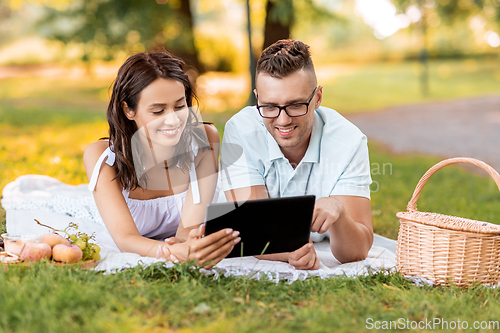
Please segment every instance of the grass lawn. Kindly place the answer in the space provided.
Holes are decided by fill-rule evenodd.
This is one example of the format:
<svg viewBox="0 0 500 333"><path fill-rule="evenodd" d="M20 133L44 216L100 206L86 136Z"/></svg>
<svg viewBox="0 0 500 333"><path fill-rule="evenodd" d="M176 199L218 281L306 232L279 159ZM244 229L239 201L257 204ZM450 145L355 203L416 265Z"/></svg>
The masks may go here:
<svg viewBox="0 0 500 333"><path fill-rule="evenodd" d="M494 325L487 322L499 319L498 290L478 286L465 289L455 288L417 287L397 274L378 274L357 279L337 278L322 280L317 278L294 282L290 285L283 283L276 284L242 278L220 278L216 280L188 269L187 265L168 270L160 266L152 266L145 269L133 268L118 274L104 276L98 273L53 266L41 263L28 268L14 267L0 274L2 309L0 316L0 332L211 332L358 332L392 321L409 328L422 323L436 321L436 329L443 327L437 321L447 322L449 332L456 331L457 320L471 327L477 322L481 325ZM494 329L479 330L488 333Z"/></svg>
<svg viewBox="0 0 500 333"><path fill-rule="evenodd" d="M379 64L369 64L354 66L335 66L332 71L332 75L327 75L322 79L320 75L318 83L324 86L323 105L332 107L341 113L373 111L399 105L418 103L423 103L481 96L496 95L500 94L500 61L496 59L434 60L429 62L429 88L428 95L423 96L421 92L420 80L421 64L417 62L399 62Z"/></svg>
<svg viewBox="0 0 500 333"><path fill-rule="evenodd" d="M453 287L417 287L396 273L374 275L355 279L349 278L314 279L278 284L235 277L214 279L189 268L188 264L175 266L172 270L156 265L142 269L138 267L110 275L64 267L55 267L42 262L26 267L0 268L0 332L159 332L170 331L193 332L355 332L393 324L391 331L407 331L419 324L426 330L443 328L449 332L482 325L481 332L496 331L493 321L498 321L500 290L479 286L464 289ZM107 134L104 97L110 82L104 81L51 79L28 78L0 80L0 189L23 174L45 174L71 184L87 182L81 160L84 149L91 142ZM437 94L423 99L413 92L404 99L404 88L390 92L400 82L408 83L413 64L396 64L372 65L357 69L325 84L325 90L337 92L326 95L324 104L348 111L369 110L403 103L468 96L500 93L499 82L491 63L476 63L476 71L469 72L462 61L435 63L431 66L447 65L449 69L441 69L442 81L435 81L433 88ZM399 223L394 213L404 210L420 177L442 158L422 155L394 155L375 142L370 142L370 156L374 183L372 187L372 214L375 233L396 239ZM419 200L419 210L436 212L473 218L500 224L500 195L492 179L453 165L442 170L429 180ZM206 111L204 119L214 121L221 131L225 120L234 110L220 113ZM5 211L0 208L0 231L5 229ZM379 101L374 97L383 94Z"/></svg>

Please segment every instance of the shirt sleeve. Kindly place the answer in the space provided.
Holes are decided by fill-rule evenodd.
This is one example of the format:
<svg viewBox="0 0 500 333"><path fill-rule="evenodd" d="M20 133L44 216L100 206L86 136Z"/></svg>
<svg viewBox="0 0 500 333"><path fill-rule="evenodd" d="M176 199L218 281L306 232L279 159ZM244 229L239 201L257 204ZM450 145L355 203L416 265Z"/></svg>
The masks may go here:
<svg viewBox="0 0 500 333"><path fill-rule="evenodd" d="M241 128L238 128L237 123L230 121L226 123L221 150L221 159L222 187L223 191L240 188L261 185L265 185L263 174L256 165L254 160L252 160L252 147L241 136Z"/></svg>
<svg viewBox="0 0 500 333"><path fill-rule="evenodd" d="M344 195L365 197L370 199L370 185L372 181L370 173L370 164L366 136L363 136L357 147L354 151L350 160L330 194L331 195Z"/></svg>

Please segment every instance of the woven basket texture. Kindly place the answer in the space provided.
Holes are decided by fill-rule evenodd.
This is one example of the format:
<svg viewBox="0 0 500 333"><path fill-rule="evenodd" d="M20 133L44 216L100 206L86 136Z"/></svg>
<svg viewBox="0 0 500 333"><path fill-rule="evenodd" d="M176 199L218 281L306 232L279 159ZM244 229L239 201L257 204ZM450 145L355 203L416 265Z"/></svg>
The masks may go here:
<svg viewBox="0 0 500 333"><path fill-rule="evenodd" d="M485 284L497 284L500 280L500 225L458 217L426 212L418 212L416 206L418 198L426 182L436 171L445 166L457 163L469 163L480 167L489 173L494 180L500 191L500 175L486 163L472 158L459 157L441 161L426 172L417 185L406 211L397 213L396 216L400 219L396 255L396 263L399 270L403 275L423 277L433 281L437 285L448 285L467 286L475 282Z"/></svg>

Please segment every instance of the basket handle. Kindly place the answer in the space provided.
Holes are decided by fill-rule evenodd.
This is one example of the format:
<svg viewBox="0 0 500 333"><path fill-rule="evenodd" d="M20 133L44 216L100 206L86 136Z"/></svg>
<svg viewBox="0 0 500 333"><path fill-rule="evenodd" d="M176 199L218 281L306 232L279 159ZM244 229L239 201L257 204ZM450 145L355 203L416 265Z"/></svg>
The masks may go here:
<svg viewBox="0 0 500 333"><path fill-rule="evenodd" d="M407 210L410 212L417 210L417 201L424 186L429 178L436 172L440 169L446 166L453 164L462 163L466 163L478 166L487 172L492 177L500 192L500 176L498 172L489 165L479 160L473 158L461 157L457 157L444 160L436 164L427 171L422 177L418 183L413 193L412 197L407 206Z"/></svg>

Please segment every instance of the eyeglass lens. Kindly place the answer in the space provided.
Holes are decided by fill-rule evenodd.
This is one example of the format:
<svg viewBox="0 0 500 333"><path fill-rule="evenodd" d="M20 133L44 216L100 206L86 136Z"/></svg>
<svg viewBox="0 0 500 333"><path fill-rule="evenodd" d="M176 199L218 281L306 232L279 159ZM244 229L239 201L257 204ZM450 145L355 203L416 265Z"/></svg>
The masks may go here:
<svg viewBox="0 0 500 333"><path fill-rule="evenodd" d="M284 110L289 117L296 117L305 115L308 111L309 105L318 87L316 87L308 101L309 102L303 103L297 103L284 106L267 105L257 106L257 108L262 117L269 118L275 118L279 117L281 110Z"/></svg>
<svg viewBox="0 0 500 333"><path fill-rule="evenodd" d="M262 116L267 117L278 117L280 112L280 109L283 109L287 114L287 115L292 117L296 116L300 116L306 114L308 105L303 103L299 104L295 104L289 105L283 107L275 106L264 106L260 107L260 110L262 114Z"/></svg>

